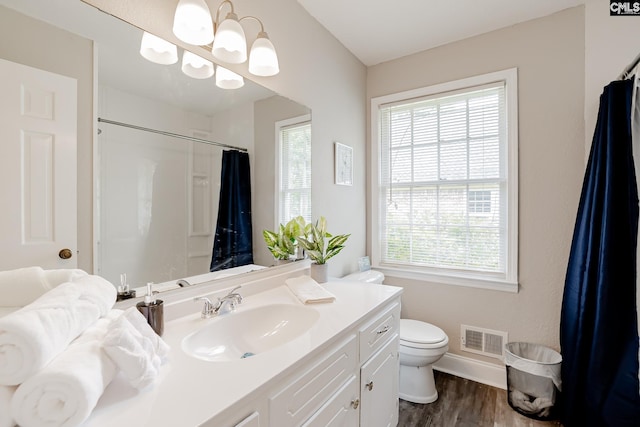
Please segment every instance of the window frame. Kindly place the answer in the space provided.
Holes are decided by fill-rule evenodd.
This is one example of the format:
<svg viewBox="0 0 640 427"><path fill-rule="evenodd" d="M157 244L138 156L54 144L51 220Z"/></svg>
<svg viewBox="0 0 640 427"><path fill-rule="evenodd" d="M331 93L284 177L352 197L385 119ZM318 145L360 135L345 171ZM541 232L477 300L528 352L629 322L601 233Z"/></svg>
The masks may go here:
<svg viewBox="0 0 640 427"><path fill-rule="evenodd" d="M275 140L276 144L275 169L275 190L274 217L274 229L278 230L280 223L281 209L281 198L282 194L281 190L282 180L281 168L282 148L282 129L296 126L307 125L311 126L312 123L310 114L305 114L287 119L281 120L275 122ZM309 187L310 198L312 194L312 187ZM310 157L310 162L313 160ZM310 216L313 214L310 211Z"/></svg>
<svg viewBox="0 0 640 427"><path fill-rule="evenodd" d="M503 70L444 83L372 98L370 106L371 122L371 194L370 205L371 219L369 231L372 252L371 257L373 267L390 276L444 284L513 292L518 292L518 135L518 93L517 68ZM444 95L451 92L471 90L475 87L502 81L505 83L506 145L506 169L507 197L505 274L488 274L464 270L381 263L380 220L379 204L380 200L381 157L380 153L381 139L380 108L392 103L409 102L416 98Z"/></svg>

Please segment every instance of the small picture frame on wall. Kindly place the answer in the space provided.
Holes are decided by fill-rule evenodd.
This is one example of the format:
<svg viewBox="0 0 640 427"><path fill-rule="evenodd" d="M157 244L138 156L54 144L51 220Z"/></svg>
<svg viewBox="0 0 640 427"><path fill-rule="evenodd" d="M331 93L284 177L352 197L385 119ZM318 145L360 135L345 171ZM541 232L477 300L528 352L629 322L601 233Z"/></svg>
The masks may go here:
<svg viewBox="0 0 640 427"><path fill-rule="evenodd" d="M335 183L338 185L344 185L349 186L353 185L353 148L335 141Z"/></svg>

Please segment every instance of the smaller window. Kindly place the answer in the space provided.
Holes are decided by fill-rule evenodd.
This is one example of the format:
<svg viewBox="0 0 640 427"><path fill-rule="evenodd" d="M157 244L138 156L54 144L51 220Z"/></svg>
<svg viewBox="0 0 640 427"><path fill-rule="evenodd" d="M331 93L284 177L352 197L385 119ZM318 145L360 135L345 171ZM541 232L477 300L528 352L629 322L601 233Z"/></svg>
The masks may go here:
<svg viewBox="0 0 640 427"><path fill-rule="evenodd" d="M302 216L307 222L311 222L311 125L310 116L304 116L282 121L276 123L276 128L279 144L279 174L277 178L278 200L276 217L279 224L284 224L294 217Z"/></svg>
<svg viewBox="0 0 640 427"><path fill-rule="evenodd" d="M492 196L491 191L481 190L483 191L475 190L470 190L468 193L468 210L469 214L491 214L491 200Z"/></svg>

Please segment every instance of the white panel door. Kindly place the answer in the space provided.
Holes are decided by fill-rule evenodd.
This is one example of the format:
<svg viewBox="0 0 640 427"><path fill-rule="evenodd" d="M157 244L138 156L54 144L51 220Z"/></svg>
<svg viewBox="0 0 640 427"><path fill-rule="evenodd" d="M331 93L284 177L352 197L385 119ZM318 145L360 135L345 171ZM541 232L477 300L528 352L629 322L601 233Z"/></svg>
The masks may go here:
<svg viewBox="0 0 640 427"><path fill-rule="evenodd" d="M2 179L0 183L0 199L2 203L0 214L0 270L4 270L36 265L46 268L75 268L77 264L77 186L76 182L77 108L77 83L75 79L0 59L0 157L0 167L2 171Z"/></svg>

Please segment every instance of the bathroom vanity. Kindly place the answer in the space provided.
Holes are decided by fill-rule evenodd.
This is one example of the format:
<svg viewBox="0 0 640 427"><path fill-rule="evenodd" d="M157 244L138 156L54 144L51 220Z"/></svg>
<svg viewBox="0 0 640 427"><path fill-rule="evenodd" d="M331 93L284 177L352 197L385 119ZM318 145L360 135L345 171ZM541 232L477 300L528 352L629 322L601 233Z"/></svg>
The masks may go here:
<svg viewBox="0 0 640 427"><path fill-rule="evenodd" d="M396 426L398 419L398 347L401 288L344 281L329 282L323 286L337 297L334 303L302 305L285 284L286 278L304 274L306 270L295 267L274 272L250 282L240 277L216 286L197 296L220 296L241 282L244 301L234 312L208 319L200 318L201 303L195 304L191 293L167 304L164 339L171 347L170 361L164 366L157 384L149 390L135 391L120 375L109 385L85 426L92 427L165 426L258 427L321 426ZM203 345L210 350L201 352Z"/></svg>

